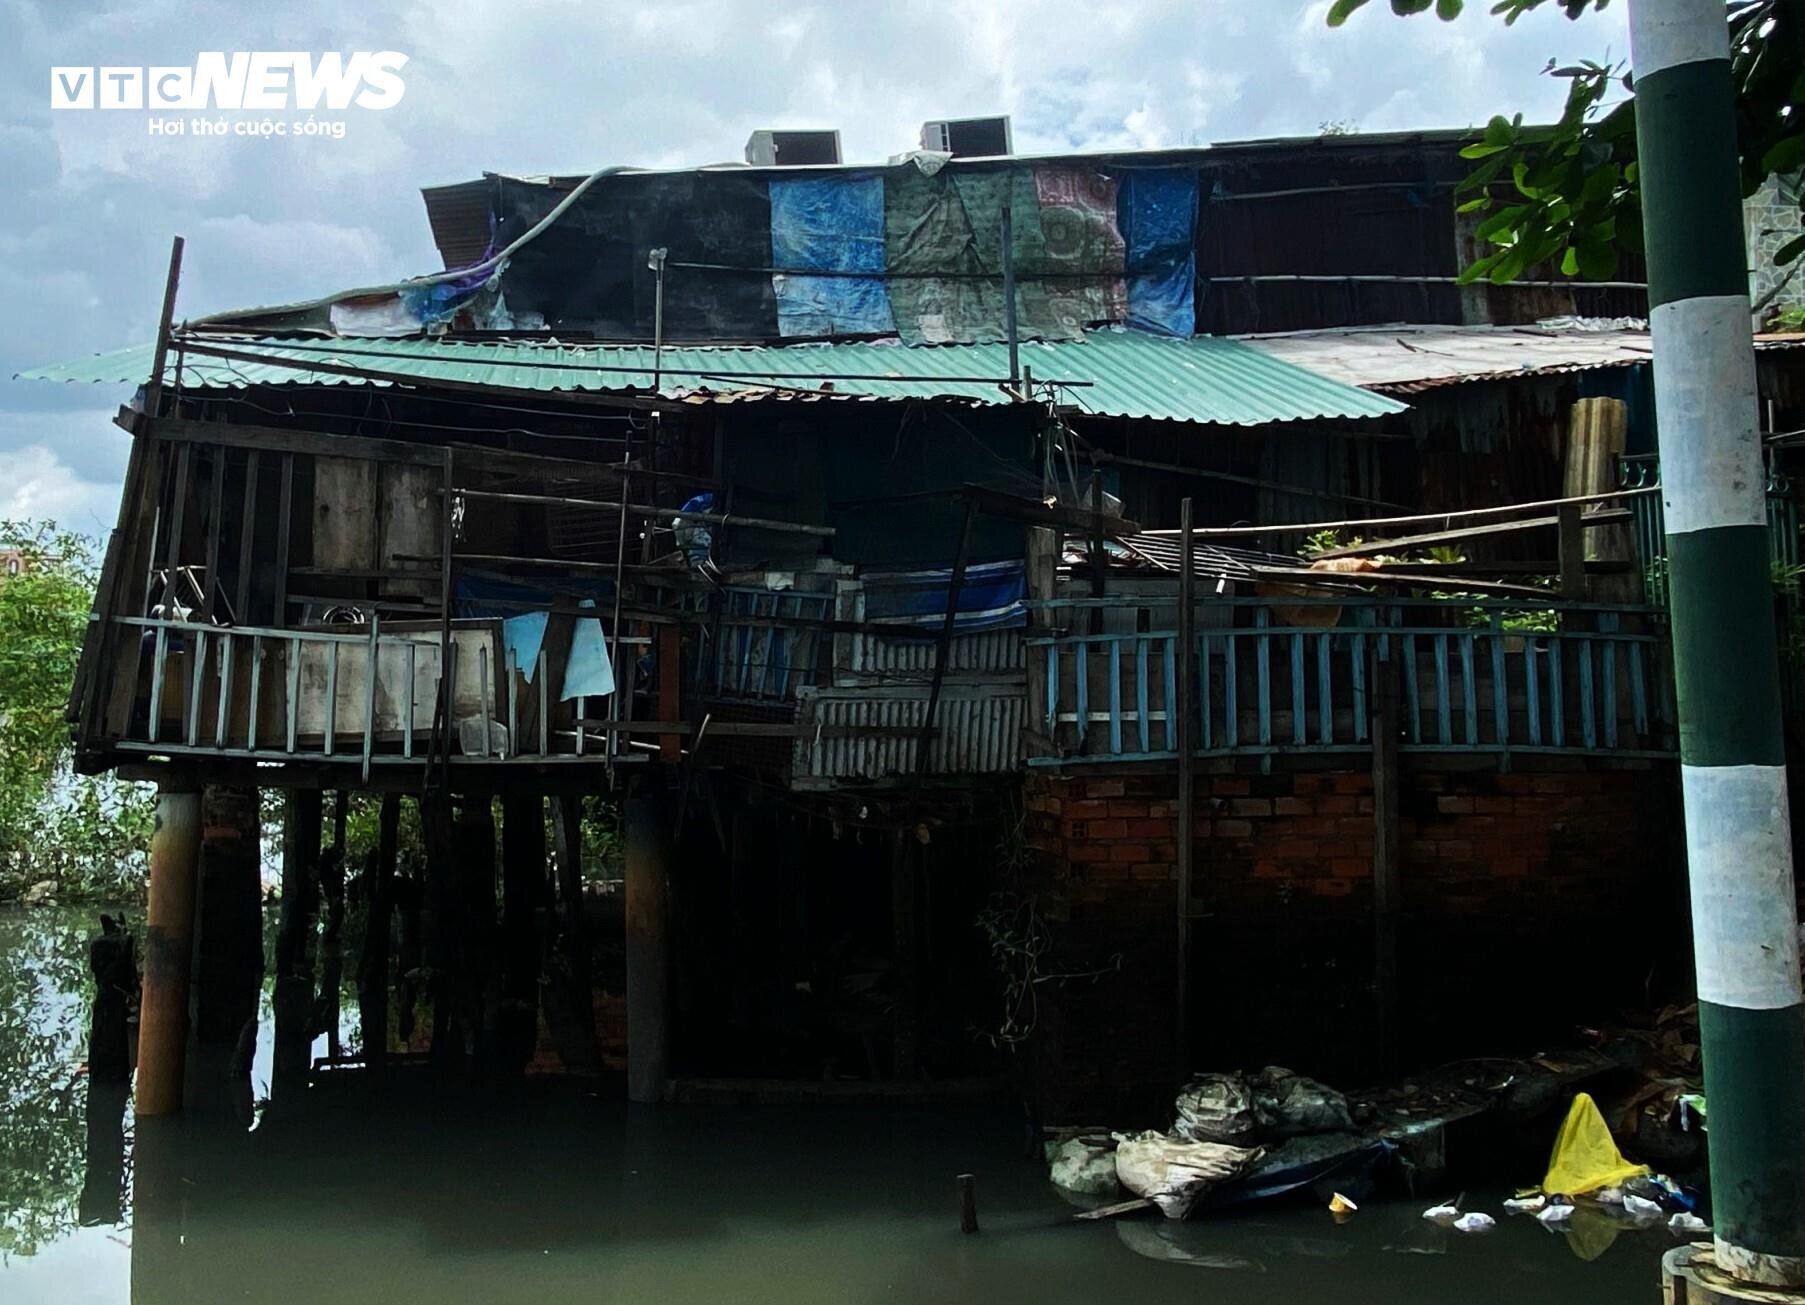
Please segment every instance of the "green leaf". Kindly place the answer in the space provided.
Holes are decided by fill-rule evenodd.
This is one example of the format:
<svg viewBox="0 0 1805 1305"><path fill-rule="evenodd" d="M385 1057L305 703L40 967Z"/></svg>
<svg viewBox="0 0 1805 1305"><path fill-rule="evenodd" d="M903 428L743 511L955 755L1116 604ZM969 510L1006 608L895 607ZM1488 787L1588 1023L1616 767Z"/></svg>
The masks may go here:
<svg viewBox="0 0 1805 1305"><path fill-rule="evenodd" d="M1580 245L1577 250L1577 271L1586 279L1596 281L1611 280L1618 270L1618 255L1615 246L1609 243L1595 242Z"/></svg>
<svg viewBox="0 0 1805 1305"><path fill-rule="evenodd" d="M1788 242L1777 251L1774 257L1775 265L1783 265L1793 262L1805 253L1805 235L1801 235Z"/></svg>
<svg viewBox="0 0 1805 1305"><path fill-rule="evenodd" d="M1451 21L1460 16L1464 6L1464 0L1437 0L1436 7L1437 16L1444 21Z"/></svg>
<svg viewBox="0 0 1805 1305"><path fill-rule="evenodd" d="M1460 157L1473 160L1489 157L1511 147L1507 144L1494 144L1484 141L1461 148Z"/></svg>
<svg viewBox="0 0 1805 1305"><path fill-rule="evenodd" d="M1577 248L1570 247L1564 252L1560 265L1561 274L1570 278L1579 275L1579 260Z"/></svg>
<svg viewBox="0 0 1805 1305"><path fill-rule="evenodd" d="M1761 164L1764 170L1769 173L1790 174L1805 166L1805 132L1782 139L1763 154Z"/></svg>
<svg viewBox="0 0 1805 1305"><path fill-rule="evenodd" d="M1483 211L1489 208L1492 202L1490 196L1482 196L1465 202L1457 207L1456 212L1460 214Z"/></svg>
<svg viewBox="0 0 1805 1305"><path fill-rule="evenodd" d="M1513 227L1528 210L1528 205L1513 205L1499 210L1479 225L1474 232L1474 238L1478 241L1493 241Z"/></svg>
<svg viewBox="0 0 1805 1305"><path fill-rule="evenodd" d="M1353 13L1366 4L1369 0L1334 0L1327 16L1327 25L1331 27L1338 27L1344 24Z"/></svg>

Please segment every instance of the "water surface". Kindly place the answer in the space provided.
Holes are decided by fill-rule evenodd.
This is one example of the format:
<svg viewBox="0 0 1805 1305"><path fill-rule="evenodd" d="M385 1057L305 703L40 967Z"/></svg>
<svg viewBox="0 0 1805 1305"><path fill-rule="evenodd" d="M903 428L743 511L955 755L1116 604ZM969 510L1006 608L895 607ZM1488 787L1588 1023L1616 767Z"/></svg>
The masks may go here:
<svg viewBox="0 0 1805 1305"><path fill-rule="evenodd" d="M371 1301L389 1305L578 1301L747 1303L1010 1302L1450 1302L1472 1305L1648 1305L1659 1298L1658 1260L1669 1234L1589 1228L1569 1239L1525 1219L1505 1219L1491 1236L1469 1237L1423 1223L1423 1201L1371 1203L1344 1224L1317 1207L1268 1208L1176 1226L1156 1219L1073 1224L1072 1209L1023 1156L1019 1115L1002 1108L635 1108L569 1083L446 1086L406 1069L377 1084L350 1072L246 1113L223 1093L208 1116L132 1125L123 1099L90 1094L77 1069L84 1053L85 943L92 912L0 916L0 1101L0 1302L32 1304ZM959 1234L954 1175L976 1173L982 1233ZM1497 1210L1495 1192L1467 1204ZM268 1096L261 1067L252 1092Z"/></svg>

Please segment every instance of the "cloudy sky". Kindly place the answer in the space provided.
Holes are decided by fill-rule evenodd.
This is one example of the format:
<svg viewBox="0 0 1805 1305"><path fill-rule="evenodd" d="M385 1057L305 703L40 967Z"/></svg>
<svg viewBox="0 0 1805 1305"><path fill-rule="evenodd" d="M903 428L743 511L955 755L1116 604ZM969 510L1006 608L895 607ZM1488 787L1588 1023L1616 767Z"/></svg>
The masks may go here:
<svg viewBox="0 0 1805 1305"><path fill-rule="evenodd" d="M171 235L188 238L180 314L278 302L438 269L417 188L497 171L583 173L605 162L668 167L736 159L754 127L838 126L848 161L876 160L912 144L923 119L1009 112L1018 151L1167 146L1316 131L1328 121L1371 131L1479 124L1496 111L1548 115L1559 105L1562 87L1539 73L1548 60L1626 53L1621 5L1575 23L1545 12L1507 29L1475 3L1458 23L1394 19L1381 0L1337 32L1323 26L1327 0L760 0L465 0L296 0L266 7L238 0L0 0L0 477L0 517L49 516L96 534L113 524L127 441L108 419L127 394L105 387L14 382L15 370L145 341L152 336ZM51 111L52 66L182 66L205 51L403 51L406 95L391 111L348 111L342 140L154 137L142 111Z"/></svg>

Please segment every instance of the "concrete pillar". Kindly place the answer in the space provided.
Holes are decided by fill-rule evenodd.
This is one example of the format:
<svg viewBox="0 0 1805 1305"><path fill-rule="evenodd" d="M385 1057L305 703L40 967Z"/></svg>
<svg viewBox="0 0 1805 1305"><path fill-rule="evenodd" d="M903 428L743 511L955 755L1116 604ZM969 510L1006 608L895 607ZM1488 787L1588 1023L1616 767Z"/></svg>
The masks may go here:
<svg viewBox="0 0 1805 1305"><path fill-rule="evenodd" d="M175 1114L181 1110L188 1026L189 990L201 825L199 791L193 784L167 779L160 784L151 847L149 897L146 922L135 1111L140 1116Z"/></svg>
<svg viewBox="0 0 1805 1305"><path fill-rule="evenodd" d="M1715 1266L1742 1283L1805 1289L1805 991L1802 987L1763 466L1737 151L1737 127L1726 11L1722 0L1634 0L1629 13L1670 590L1674 666L1703 1068L1709 1108Z"/></svg>
<svg viewBox="0 0 1805 1305"><path fill-rule="evenodd" d="M669 1071L670 1013L669 881L670 837L662 793L641 793L626 803L625 926L628 1032L628 1097L633 1102L651 1103L661 1101Z"/></svg>

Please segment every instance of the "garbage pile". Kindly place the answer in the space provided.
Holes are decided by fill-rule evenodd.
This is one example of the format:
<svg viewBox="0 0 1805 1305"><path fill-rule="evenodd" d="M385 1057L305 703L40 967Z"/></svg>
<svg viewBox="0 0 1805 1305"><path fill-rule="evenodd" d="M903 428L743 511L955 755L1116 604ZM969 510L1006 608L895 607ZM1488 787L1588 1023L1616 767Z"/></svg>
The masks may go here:
<svg viewBox="0 0 1805 1305"><path fill-rule="evenodd" d="M1577 1093L1555 1140L1546 1173L1539 1188L1524 1189L1502 1203L1507 1214L1531 1216L1551 1231L1576 1234L1576 1220L1614 1236L1618 1227L1644 1228L1663 1223L1674 1232L1690 1235L1708 1231L1709 1226L1699 1214L1700 1194L1642 1165L1628 1162L1618 1149L1601 1112L1589 1094ZM1460 1198L1424 1209L1422 1218L1466 1233L1487 1232L1497 1221L1486 1212L1463 1210Z"/></svg>
<svg viewBox="0 0 1805 1305"><path fill-rule="evenodd" d="M1174 1101L1174 1124L1169 1132L1114 1133L1074 1132L1050 1140L1045 1148L1052 1181L1063 1189L1094 1197L1112 1197L1121 1189L1156 1206L1170 1219L1184 1219L1201 1206L1275 1195L1343 1173L1349 1155L1382 1155L1386 1145L1357 1133L1346 1096L1317 1081L1273 1065L1255 1073L1215 1073L1196 1076Z"/></svg>

